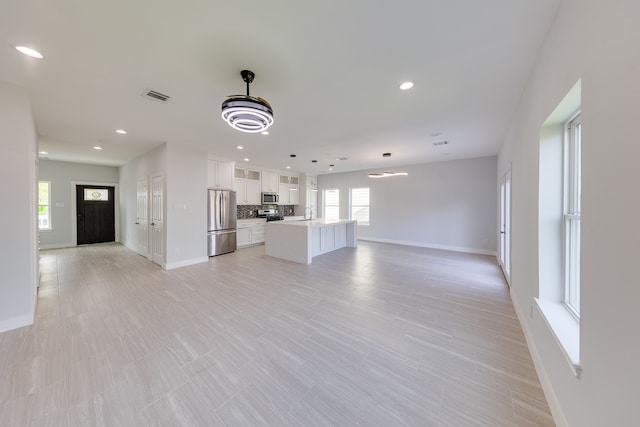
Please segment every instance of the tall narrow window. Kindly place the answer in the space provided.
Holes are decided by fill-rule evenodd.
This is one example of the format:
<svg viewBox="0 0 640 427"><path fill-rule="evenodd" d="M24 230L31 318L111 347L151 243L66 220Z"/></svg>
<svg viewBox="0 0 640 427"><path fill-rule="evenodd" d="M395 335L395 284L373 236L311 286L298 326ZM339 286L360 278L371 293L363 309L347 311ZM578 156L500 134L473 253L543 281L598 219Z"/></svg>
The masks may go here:
<svg viewBox="0 0 640 427"><path fill-rule="evenodd" d="M351 217L350 219L358 221L358 225L369 225L369 188L352 188L351 191Z"/></svg>
<svg viewBox="0 0 640 427"><path fill-rule="evenodd" d="M38 228L41 230L46 230L51 229L50 200L50 182L43 181L39 181L38 190Z"/></svg>
<svg viewBox="0 0 640 427"><path fill-rule="evenodd" d="M581 207L581 118L579 114L567 123L566 140L564 151L564 280L564 303L578 318L580 313L580 229Z"/></svg>
<svg viewBox="0 0 640 427"><path fill-rule="evenodd" d="M328 220L339 220L339 190L337 189L324 190L323 205L323 217Z"/></svg>

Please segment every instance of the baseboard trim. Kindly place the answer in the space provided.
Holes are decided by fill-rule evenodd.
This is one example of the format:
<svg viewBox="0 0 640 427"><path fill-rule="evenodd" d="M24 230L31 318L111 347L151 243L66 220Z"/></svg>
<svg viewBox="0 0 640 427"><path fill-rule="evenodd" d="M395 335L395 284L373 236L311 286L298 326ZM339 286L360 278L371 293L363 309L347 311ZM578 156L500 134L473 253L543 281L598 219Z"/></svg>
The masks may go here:
<svg viewBox="0 0 640 427"><path fill-rule="evenodd" d="M569 427L561 407L553 389L551 381L545 369L534 340L528 327L527 323L522 320L526 318L520 307L511 287L510 292L511 299L517 316L524 333L527 344L544 393L550 408L550 410L557 427Z"/></svg>
<svg viewBox="0 0 640 427"><path fill-rule="evenodd" d="M76 244L72 243L73 242L69 242L67 243L46 244L41 244L40 246L40 250L60 249L65 248L76 247Z"/></svg>
<svg viewBox="0 0 640 427"><path fill-rule="evenodd" d="M30 325L34 324L34 312L30 313L27 313L20 316L15 317L1 321L0 322L0 333Z"/></svg>
<svg viewBox="0 0 640 427"><path fill-rule="evenodd" d="M471 248L432 244L420 242L397 240L379 238L362 236L358 236L358 240L371 241L375 242L397 244L406 246L423 247L427 248L469 253L485 255L497 256L497 252L495 251Z"/></svg>
<svg viewBox="0 0 640 427"><path fill-rule="evenodd" d="M165 270L169 270L173 269L192 265L207 262L209 258L207 257L201 257L199 258L195 258L183 261L181 261L173 263L168 263L163 267Z"/></svg>

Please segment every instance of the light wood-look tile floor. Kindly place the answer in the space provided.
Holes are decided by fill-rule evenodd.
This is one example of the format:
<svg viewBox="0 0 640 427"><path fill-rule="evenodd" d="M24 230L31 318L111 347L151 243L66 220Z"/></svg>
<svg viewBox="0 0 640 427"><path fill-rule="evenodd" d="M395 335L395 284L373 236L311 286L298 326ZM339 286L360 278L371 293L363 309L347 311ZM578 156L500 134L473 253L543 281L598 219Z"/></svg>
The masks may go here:
<svg viewBox="0 0 640 427"><path fill-rule="evenodd" d="M266 257L263 245L210 259L207 263L166 271L122 246L113 244L41 252L41 279L35 325L0 334L0 426L354 426L554 426L504 280L493 257L360 241L358 249L346 248L317 258L308 266Z"/></svg>

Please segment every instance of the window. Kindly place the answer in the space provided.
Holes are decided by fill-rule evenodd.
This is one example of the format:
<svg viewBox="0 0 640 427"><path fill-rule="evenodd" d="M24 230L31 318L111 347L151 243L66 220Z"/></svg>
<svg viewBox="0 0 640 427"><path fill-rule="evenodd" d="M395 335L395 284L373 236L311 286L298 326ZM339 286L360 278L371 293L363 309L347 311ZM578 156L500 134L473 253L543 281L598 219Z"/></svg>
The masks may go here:
<svg viewBox="0 0 640 427"><path fill-rule="evenodd" d="M331 189L329 190L325 190L323 199L324 203L323 210L323 217L328 220L339 220L339 190L335 189Z"/></svg>
<svg viewBox="0 0 640 427"><path fill-rule="evenodd" d="M351 191L351 217L350 219L358 221L358 225L369 225L369 188L352 188Z"/></svg>
<svg viewBox="0 0 640 427"><path fill-rule="evenodd" d="M538 311L553 334L571 369L576 377L580 377L580 242L581 128L580 110L581 102L581 81L577 81L567 94L545 121L540 128L538 200L538 296L535 300Z"/></svg>
<svg viewBox="0 0 640 427"><path fill-rule="evenodd" d="M98 188L100 189L92 188L84 188L84 201L109 201L109 194L108 189L104 188Z"/></svg>
<svg viewBox="0 0 640 427"><path fill-rule="evenodd" d="M563 301L573 314L579 317L580 311L580 226L581 208L580 204L581 194L581 125L579 114L566 124L564 155L564 216L563 245L564 249L563 264L564 271L563 288L564 294Z"/></svg>
<svg viewBox="0 0 640 427"><path fill-rule="evenodd" d="M38 226L39 230L47 230L51 229L50 200L50 182L43 181L39 181L38 186Z"/></svg>

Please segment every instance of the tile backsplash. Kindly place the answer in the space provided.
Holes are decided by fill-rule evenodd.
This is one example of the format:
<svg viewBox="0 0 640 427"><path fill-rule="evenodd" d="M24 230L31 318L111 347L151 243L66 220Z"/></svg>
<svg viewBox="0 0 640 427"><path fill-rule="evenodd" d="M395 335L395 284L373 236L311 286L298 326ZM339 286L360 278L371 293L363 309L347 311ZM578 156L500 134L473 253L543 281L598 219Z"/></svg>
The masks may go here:
<svg viewBox="0 0 640 427"><path fill-rule="evenodd" d="M275 208L271 205L237 205L237 219L246 219L255 218L257 215L257 209L268 209ZM278 214L285 216L290 216L294 215L294 205L278 205L276 207Z"/></svg>

